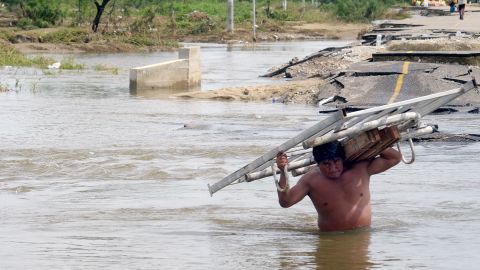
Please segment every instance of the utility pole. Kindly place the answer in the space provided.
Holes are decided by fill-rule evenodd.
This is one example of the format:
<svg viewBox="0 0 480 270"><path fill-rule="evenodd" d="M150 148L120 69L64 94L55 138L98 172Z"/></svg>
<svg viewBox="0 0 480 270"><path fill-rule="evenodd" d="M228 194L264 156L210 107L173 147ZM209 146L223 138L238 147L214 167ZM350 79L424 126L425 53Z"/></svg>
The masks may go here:
<svg viewBox="0 0 480 270"><path fill-rule="evenodd" d="M234 4L233 0L227 0L227 32L229 33L233 33L234 29Z"/></svg>
<svg viewBox="0 0 480 270"><path fill-rule="evenodd" d="M257 1L253 0L253 9L252 13L253 12L252 16L253 20L253 41L256 42L256 2Z"/></svg>

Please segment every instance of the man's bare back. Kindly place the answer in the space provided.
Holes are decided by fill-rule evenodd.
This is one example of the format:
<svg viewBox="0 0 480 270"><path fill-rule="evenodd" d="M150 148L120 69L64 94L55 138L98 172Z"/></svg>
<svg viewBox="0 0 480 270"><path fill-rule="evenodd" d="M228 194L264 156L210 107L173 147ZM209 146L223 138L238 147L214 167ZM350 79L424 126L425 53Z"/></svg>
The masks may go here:
<svg viewBox="0 0 480 270"><path fill-rule="evenodd" d="M400 153L390 147L374 159L366 161L357 162L347 167L344 167L343 159L337 157L320 161L315 169L304 175L295 186L283 192L278 191L279 202L282 207L289 207L302 200L305 196L309 196L318 213L318 225L321 231L337 231L355 229L371 225L371 209L369 183L371 175L380 173L398 164L401 158ZM288 164L288 160L284 154L280 153L277 156L277 164L280 169ZM285 188L286 182L283 173L280 179L280 186Z"/></svg>

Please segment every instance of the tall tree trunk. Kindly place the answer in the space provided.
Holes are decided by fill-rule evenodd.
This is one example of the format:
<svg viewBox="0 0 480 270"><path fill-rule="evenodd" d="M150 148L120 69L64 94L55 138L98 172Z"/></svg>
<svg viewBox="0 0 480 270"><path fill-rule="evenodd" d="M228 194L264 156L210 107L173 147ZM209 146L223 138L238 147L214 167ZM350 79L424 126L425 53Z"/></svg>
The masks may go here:
<svg viewBox="0 0 480 270"><path fill-rule="evenodd" d="M95 18L92 24L92 30L95 32L97 32L99 23L100 23L100 19L103 13L106 6L110 0L103 0L102 3L103 4L99 4L97 0L94 0L94 4L96 5L97 11Z"/></svg>

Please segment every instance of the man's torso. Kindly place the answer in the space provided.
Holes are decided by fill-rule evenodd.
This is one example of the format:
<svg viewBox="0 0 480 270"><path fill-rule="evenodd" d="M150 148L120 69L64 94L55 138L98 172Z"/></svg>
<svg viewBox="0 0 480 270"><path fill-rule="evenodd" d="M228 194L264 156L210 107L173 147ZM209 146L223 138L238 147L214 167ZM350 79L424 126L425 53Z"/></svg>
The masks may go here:
<svg viewBox="0 0 480 270"><path fill-rule="evenodd" d="M369 176L367 173L365 164L359 164L352 168L345 170L339 178L335 179L329 179L323 176L319 170L310 173L309 178L310 191L308 195L311 199L319 215L318 225L322 231L343 230L353 229L370 225L371 221L371 212L369 182Z"/></svg>

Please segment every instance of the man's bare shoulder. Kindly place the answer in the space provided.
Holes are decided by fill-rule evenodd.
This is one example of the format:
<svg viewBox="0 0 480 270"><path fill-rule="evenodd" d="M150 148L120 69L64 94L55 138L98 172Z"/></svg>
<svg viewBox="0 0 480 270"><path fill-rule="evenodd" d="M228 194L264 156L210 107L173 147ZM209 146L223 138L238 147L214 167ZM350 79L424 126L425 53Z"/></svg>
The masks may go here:
<svg viewBox="0 0 480 270"><path fill-rule="evenodd" d="M299 181L303 181L311 186L314 184L317 184L322 182L327 179L322 175L322 174L319 168L318 167L314 167L308 172L304 175L302 177Z"/></svg>
<svg viewBox="0 0 480 270"><path fill-rule="evenodd" d="M307 179L318 177L320 173L321 174L319 169L316 165L315 167L311 169L305 174L304 175L302 178L309 178Z"/></svg>
<svg viewBox="0 0 480 270"><path fill-rule="evenodd" d="M365 170L367 169L370 162L369 160L362 160L364 161L359 161L352 163L347 164L345 170L348 171L352 170L356 171L361 170Z"/></svg>

